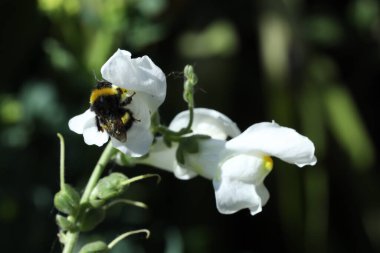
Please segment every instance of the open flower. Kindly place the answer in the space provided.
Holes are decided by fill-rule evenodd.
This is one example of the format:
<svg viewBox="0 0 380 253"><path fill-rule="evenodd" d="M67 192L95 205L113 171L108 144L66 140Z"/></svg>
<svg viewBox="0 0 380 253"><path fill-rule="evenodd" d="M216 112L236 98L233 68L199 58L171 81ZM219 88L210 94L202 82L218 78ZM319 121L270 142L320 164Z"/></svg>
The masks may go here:
<svg viewBox="0 0 380 253"><path fill-rule="evenodd" d="M282 127L273 122L265 122L254 124L238 136L230 140L226 144L226 154L221 161L218 176L214 178L213 182L218 210L222 213L228 214L236 212L243 208L249 208L252 215L261 211L269 198L269 194L263 183L265 178L273 168L273 161L271 157L276 157L286 162L294 164L300 167L307 165L315 165L317 160L314 154L315 149L313 143L306 137L301 135L291 128Z"/></svg>
<svg viewBox="0 0 380 253"><path fill-rule="evenodd" d="M139 162L151 165L174 173L177 178L185 180L190 179L198 175L198 174L206 178L212 179L220 160L219 156L222 150L224 150L225 140L229 137L234 137L240 134L240 130L233 121L226 116L214 110L202 108L195 108L191 135L198 134L209 135L211 139L200 140L200 151L196 154L187 154L185 157L185 164L180 165L176 159L176 152L178 148L178 143L173 142L170 148L165 144L163 138L157 138L150 151L148 156ZM185 111L178 114L169 125L169 130L178 131L187 126L189 119L189 111Z"/></svg>
<svg viewBox="0 0 380 253"><path fill-rule="evenodd" d="M236 125L232 121L222 114L213 110L197 108L194 112L193 134L207 134L212 138L199 140L199 152L185 154L184 164L179 164L175 159L176 145L168 148L161 142L157 142L153 147L149 156L144 162L175 173L179 179L188 179L200 175L213 181L218 211L224 214L231 214L248 207L252 215L261 211L269 198L269 193L263 183L265 178L273 168L272 156L301 167L305 165L313 165L317 162L314 153L314 145L308 138L298 134L295 130L267 122L254 124L241 134ZM177 131L186 125L189 112L185 111L178 115L172 122L169 128ZM228 136L233 138L226 142Z"/></svg>
<svg viewBox="0 0 380 253"><path fill-rule="evenodd" d="M84 113L74 117L69 122L69 128L73 131L79 134L83 134L85 144L101 146L108 141L110 136L114 147L125 153L135 157L141 156L147 153L153 140L152 134L150 130L151 116L164 101L166 94L166 79L164 74L161 69L154 64L148 56L145 56L131 59L131 52L123 50L119 50L101 67L101 72L103 79L112 84L109 94L114 95L111 91L118 89L126 93L121 96L126 96L128 102L120 103L116 105L121 107L123 111L127 112L127 118L120 119L112 115L107 122L112 128L116 125L120 127L121 123L113 124L111 120L118 120L125 125L126 136L125 140L121 139L109 134L110 131L105 131L99 125L99 116L91 109L86 110ZM131 124L127 124L128 120Z"/></svg>

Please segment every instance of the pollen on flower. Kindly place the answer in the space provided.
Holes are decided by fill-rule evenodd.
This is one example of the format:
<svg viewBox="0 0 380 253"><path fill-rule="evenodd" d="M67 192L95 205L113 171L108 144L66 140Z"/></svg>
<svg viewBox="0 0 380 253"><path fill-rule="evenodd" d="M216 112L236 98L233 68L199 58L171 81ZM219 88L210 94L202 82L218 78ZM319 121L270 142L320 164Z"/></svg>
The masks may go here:
<svg viewBox="0 0 380 253"><path fill-rule="evenodd" d="M265 156L263 157L264 163L264 168L268 170L269 171L271 171L273 167L273 161L271 157L269 156Z"/></svg>

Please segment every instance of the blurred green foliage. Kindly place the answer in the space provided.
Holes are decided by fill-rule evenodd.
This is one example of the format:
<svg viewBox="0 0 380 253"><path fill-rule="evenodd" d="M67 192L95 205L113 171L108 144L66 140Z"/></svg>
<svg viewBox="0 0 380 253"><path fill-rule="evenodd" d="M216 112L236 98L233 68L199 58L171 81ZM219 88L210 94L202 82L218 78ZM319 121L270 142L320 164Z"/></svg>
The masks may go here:
<svg viewBox="0 0 380 253"><path fill-rule="evenodd" d="M131 186L126 197L147 203L150 209L146 210L118 205L108 211L106 220L95 233L83 233L78 249L88 241L100 239L108 241L126 230L147 227L153 232L149 240L136 237L122 241L111 252L163 252L167 253L238 252L380 252L380 192L378 159L380 139L377 130L376 88L380 80L380 14L378 0L320 1L258 1L116 0L40 0L35 1L3 1L0 5L2 12L0 46L2 77L0 95L0 208L1 243L3 252L59 252L60 248L56 238L57 230L54 219L53 197L59 188L58 164L59 147L55 132L60 132L65 136L67 147L67 181L79 187L83 185L100 153L99 148L86 146L80 136L68 131L67 120L88 107L88 94L95 81L101 78L99 68L118 47L128 50L135 56L148 55L167 74L168 86L167 100L160 110L163 121L168 123L174 115L186 107L182 102L182 75L177 73L188 63L194 64L199 78L199 89L196 93L196 106L214 108L230 116L243 129L256 122L274 120L280 124L295 128L315 143L318 166L299 169L278 161L266 183L272 196L262 213L253 217L244 211L226 217L216 212L211 182L199 178L184 182L165 172L161 173L163 180L159 186L143 183ZM122 168L111 164L107 172L123 171L129 176L158 171L151 168ZM13 242L22 235L22 244Z"/></svg>

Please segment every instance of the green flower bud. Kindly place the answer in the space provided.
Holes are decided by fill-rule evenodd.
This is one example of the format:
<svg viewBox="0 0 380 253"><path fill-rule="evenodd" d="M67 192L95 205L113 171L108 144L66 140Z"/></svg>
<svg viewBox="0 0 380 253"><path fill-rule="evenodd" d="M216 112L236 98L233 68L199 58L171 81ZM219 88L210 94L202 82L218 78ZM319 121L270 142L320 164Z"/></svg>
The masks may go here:
<svg viewBox="0 0 380 253"><path fill-rule="evenodd" d="M120 195L123 191L126 186L124 183L128 178L123 174L121 173L113 173L111 174L101 179L100 179L98 183L94 189L91 193L90 198L90 204L94 207L98 207L102 206L105 202L106 201L116 197Z"/></svg>
<svg viewBox="0 0 380 253"><path fill-rule="evenodd" d="M71 219L68 218L70 217L65 217L61 215L57 214L56 217L56 222L60 229L72 232L78 229Z"/></svg>
<svg viewBox="0 0 380 253"><path fill-rule="evenodd" d="M184 69L184 74L185 78L183 95L183 99L187 102L190 107L193 107L194 105L193 92L194 94L193 88L196 84L198 81L198 79L196 75L192 66L190 65L186 65Z"/></svg>
<svg viewBox="0 0 380 253"><path fill-rule="evenodd" d="M96 241L87 244L83 246L79 252L80 253L106 253L110 252L109 248L108 248L107 244L102 241Z"/></svg>
<svg viewBox="0 0 380 253"><path fill-rule="evenodd" d="M70 215L75 215L79 208L80 196L79 194L74 188L67 184L65 184L63 188L58 192L56 194L54 198L54 204L57 210L58 210L63 213Z"/></svg>
<svg viewBox="0 0 380 253"><path fill-rule="evenodd" d="M104 220L105 216L105 212L104 209L100 208L95 209L89 208L88 208L83 215L83 217L77 224L81 232L89 231L93 229Z"/></svg>

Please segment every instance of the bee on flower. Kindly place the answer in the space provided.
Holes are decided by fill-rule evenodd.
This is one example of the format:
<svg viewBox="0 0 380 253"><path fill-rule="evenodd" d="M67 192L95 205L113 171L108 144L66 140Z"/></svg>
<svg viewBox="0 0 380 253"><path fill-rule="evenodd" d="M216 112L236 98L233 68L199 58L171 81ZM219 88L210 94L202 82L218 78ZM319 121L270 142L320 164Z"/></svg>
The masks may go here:
<svg viewBox="0 0 380 253"><path fill-rule="evenodd" d="M83 134L85 144L101 146L110 139L114 147L126 154L136 157L145 155L148 151L153 140L153 136L150 130L151 122L151 116L164 101L166 94L166 79L164 74L160 68L154 64L150 58L146 56L135 58L131 58L131 53L124 50L119 50L101 67L101 73L104 80L97 83L90 96L90 108L83 113L72 118L69 122L69 128L73 131L79 134Z"/></svg>

